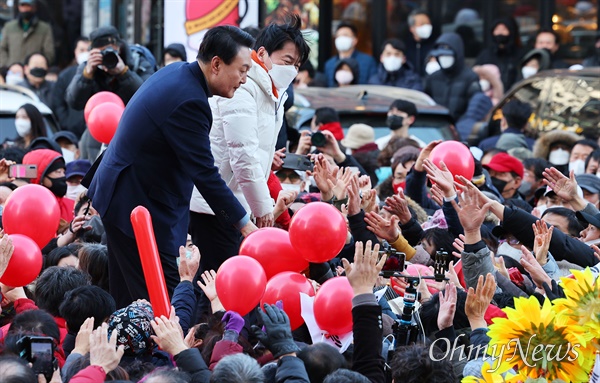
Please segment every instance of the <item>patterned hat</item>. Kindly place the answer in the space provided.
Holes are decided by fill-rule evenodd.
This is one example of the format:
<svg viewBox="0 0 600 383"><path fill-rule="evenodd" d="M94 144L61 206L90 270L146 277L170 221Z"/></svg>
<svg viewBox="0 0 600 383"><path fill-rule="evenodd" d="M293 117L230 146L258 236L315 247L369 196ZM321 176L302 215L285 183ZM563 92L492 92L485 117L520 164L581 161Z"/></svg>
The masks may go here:
<svg viewBox="0 0 600 383"><path fill-rule="evenodd" d="M108 332L110 337L113 330L117 329L117 345L124 345L125 355L134 356L139 356L149 354L154 346L151 337L154 333L150 323L154 318L153 311L151 305L145 302L134 302L128 306L113 313L109 319L108 323L109 327Z"/></svg>

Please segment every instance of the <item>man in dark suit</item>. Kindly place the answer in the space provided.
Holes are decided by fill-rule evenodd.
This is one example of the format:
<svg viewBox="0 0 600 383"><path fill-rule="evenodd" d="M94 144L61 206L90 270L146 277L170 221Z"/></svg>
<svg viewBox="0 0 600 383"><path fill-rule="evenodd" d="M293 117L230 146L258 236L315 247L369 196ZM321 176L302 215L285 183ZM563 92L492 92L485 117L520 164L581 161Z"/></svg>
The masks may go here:
<svg viewBox="0 0 600 383"><path fill-rule="evenodd" d="M245 210L224 183L216 169L210 149L209 133L213 119L207 98L213 95L231 98L237 88L246 82L246 75L252 64L250 48L253 44L253 37L235 27L221 26L208 31L199 49L198 60L192 63L175 63L160 70L144 83L129 102L123 115L116 133L104 155L91 183L88 194L101 216L106 230L109 259L109 288L119 307L124 307L136 299L149 297L130 220L130 213L138 205L145 206L150 212L168 290L171 294L179 280L177 262L180 246L185 245L189 218L189 204L194 184L198 188L220 220L239 229L244 236L256 229Z"/></svg>

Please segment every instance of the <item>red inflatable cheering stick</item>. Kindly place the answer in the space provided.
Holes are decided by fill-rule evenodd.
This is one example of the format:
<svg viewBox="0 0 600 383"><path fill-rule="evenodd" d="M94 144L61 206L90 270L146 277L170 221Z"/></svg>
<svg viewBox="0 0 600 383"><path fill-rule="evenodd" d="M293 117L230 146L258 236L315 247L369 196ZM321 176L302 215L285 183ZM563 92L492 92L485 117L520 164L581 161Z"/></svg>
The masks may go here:
<svg viewBox="0 0 600 383"><path fill-rule="evenodd" d="M155 238L150 213L144 206L138 206L132 212L130 216L141 260L143 270L151 303L155 317L159 317L163 315L169 317L171 307L161 262Z"/></svg>

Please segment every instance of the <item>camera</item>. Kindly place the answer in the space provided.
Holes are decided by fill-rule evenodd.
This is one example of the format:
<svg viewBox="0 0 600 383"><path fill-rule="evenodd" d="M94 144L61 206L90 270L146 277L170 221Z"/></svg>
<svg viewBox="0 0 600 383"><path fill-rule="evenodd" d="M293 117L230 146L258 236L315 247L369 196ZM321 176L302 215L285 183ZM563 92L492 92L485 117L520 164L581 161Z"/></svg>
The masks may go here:
<svg viewBox="0 0 600 383"><path fill-rule="evenodd" d="M102 64L105 68L110 69L114 68L118 65L119 59L118 51L111 47L108 47L100 52L102 56Z"/></svg>
<svg viewBox="0 0 600 383"><path fill-rule="evenodd" d="M48 382L50 381L57 366L57 362L54 356L55 346L54 339L50 337L40 336L24 336L18 340L16 344L20 358L32 363L32 369L37 374L43 374Z"/></svg>
<svg viewBox="0 0 600 383"><path fill-rule="evenodd" d="M316 147L323 147L326 145L327 141L326 136L321 132L318 131L311 134L311 144Z"/></svg>

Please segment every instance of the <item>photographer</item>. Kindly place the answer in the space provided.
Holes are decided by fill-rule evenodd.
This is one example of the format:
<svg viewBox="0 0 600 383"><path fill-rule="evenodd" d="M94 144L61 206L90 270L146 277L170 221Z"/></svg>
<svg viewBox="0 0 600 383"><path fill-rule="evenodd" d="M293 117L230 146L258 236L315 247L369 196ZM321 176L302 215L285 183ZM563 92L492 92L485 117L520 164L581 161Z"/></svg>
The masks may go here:
<svg viewBox="0 0 600 383"><path fill-rule="evenodd" d="M149 60L142 55L139 55L139 62L136 64L128 45L120 39L119 33L114 26L105 26L97 29L90 34L92 45L88 60L80 65L66 92L66 100L69 106L78 110L84 109L86 103L91 96L101 91L109 91L118 95L126 105L144 81L154 73L154 69Z"/></svg>

